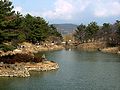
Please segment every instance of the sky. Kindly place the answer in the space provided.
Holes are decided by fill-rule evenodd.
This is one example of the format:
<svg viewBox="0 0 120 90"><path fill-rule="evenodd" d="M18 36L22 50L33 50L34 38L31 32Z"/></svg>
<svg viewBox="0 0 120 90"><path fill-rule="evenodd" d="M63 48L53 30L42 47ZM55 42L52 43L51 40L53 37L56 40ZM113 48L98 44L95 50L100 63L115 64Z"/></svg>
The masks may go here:
<svg viewBox="0 0 120 90"><path fill-rule="evenodd" d="M53 24L58 23L56 24L64 23L81 24L81 23L86 24L91 23L89 22L95 21L99 24L102 25L104 23L113 23L117 20L120 20L120 0L11 0L13 3L15 12L16 11L18 11L24 15L28 13L34 16L39 16L45 18L45 20L51 24Z"/></svg>

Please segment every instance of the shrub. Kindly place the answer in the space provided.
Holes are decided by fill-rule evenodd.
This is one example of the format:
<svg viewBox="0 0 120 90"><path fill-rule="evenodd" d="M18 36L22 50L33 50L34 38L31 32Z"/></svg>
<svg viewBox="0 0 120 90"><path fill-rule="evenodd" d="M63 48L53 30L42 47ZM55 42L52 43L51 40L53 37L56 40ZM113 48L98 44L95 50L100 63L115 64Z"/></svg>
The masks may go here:
<svg viewBox="0 0 120 90"><path fill-rule="evenodd" d="M1 62L9 64L14 64L16 62L21 63L22 62L26 62L24 63L29 62L33 62L38 63L43 61L42 58L34 57L30 55L26 54L18 54L14 55L9 55L0 57L0 62Z"/></svg>

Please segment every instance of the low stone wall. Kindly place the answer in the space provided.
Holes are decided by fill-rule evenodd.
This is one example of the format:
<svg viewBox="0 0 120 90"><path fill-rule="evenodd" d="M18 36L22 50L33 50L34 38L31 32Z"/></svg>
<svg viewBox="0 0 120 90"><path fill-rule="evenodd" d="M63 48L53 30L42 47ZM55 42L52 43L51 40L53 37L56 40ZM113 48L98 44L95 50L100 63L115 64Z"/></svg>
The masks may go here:
<svg viewBox="0 0 120 90"><path fill-rule="evenodd" d="M32 64L30 63L24 63L10 64L1 64L0 67L0 76L3 77L29 77L30 75L29 71L46 71L55 70L59 68L59 65L57 63L50 61L44 61L44 62Z"/></svg>

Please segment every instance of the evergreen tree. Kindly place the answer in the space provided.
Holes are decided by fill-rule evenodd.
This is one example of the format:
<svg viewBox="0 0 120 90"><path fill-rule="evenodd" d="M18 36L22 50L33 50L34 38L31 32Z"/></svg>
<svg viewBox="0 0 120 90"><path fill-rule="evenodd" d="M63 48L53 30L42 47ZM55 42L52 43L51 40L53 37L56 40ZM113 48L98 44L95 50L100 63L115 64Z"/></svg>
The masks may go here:
<svg viewBox="0 0 120 90"><path fill-rule="evenodd" d="M15 12L11 10L13 10L12 2L11 2L8 0L1 0L0 3L0 29L3 29L1 30L6 29L6 27L13 17L13 16Z"/></svg>
<svg viewBox="0 0 120 90"><path fill-rule="evenodd" d="M76 40L80 40L82 43L85 39L85 32L86 26L82 24L80 24L75 31L75 34L74 35Z"/></svg>
<svg viewBox="0 0 120 90"><path fill-rule="evenodd" d="M99 27L96 22L92 22L89 24L88 25L85 30L86 34L85 37L87 40L90 39L94 38L95 40L96 35L99 30Z"/></svg>
<svg viewBox="0 0 120 90"><path fill-rule="evenodd" d="M12 6L12 2L11 2L8 0L1 0L0 3L0 43L3 49L3 46L4 48L3 42L9 42L16 43L16 44L20 42L27 41L34 43L44 41L50 36L55 36L56 38L60 37L61 39L62 35L58 32L57 33L57 29L51 25L50 25L41 17L36 17L32 16L29 14L25 15L27 16L22 16L19 12L15 13L13 10L14 7Z"/></svg>

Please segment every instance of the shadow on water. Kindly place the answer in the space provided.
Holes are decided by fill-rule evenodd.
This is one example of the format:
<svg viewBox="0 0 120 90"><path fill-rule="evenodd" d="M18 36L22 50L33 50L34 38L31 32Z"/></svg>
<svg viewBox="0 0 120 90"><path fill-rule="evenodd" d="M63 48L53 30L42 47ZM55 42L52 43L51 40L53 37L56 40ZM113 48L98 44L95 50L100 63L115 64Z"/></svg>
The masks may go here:
<svg viewBox="0 0 120 90"><path fill-rule="evenodd" d="M42 78L46 77L50 75L55 75L56 74L58 70L52 70L50 71L41 72L37 71L31 71L30 73L31 77L38 78Z"/></svg>

